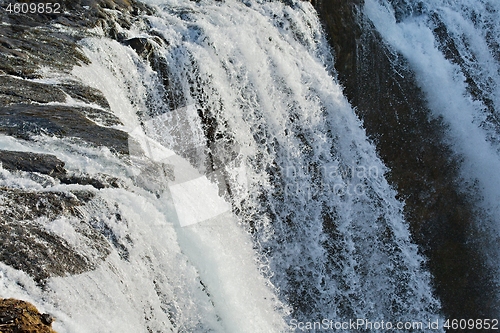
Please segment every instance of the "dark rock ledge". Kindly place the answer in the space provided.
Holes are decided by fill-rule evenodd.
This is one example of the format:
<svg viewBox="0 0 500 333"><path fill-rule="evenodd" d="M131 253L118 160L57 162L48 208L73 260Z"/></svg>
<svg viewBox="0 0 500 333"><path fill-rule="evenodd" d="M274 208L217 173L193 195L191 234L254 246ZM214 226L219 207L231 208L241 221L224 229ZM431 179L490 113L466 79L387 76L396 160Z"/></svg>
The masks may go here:
<svg viewBox="0 0 500 333"><path fill-rule="evenodd" d="M116 129L100 126L85 116L88 111L84 108L65 106L16 104L2 107L0 110L0 133L4 133L8 135L27 140L30 140L32 136L44 134L51 136L77 138L97 146L106 146L119 153L128 154L128 134L122 131ZM92 108L90 112L96 112Z"/></svg>
<svg viewBox="0 0 500 333"><path fill-rule="evenodd" d="M108 102L101 92L75 81L63 81L51 84L43 81L42 68L47 68L64 78L75 65L89 63L78 47L78 41L88 36L87 29L98 26L102 28L106 36L117 39L119 27L127 28L144 13L151 13L151 9L135 1L121 0L61 0L64 14L10 14L0 9L0 74L0 135L8 135L22 140L37 141L40 135L46 135L69 139L80 144L107 148L119 155L128 155L128 134L113 127L122 123L111 111ZM66 170L64 162L53 155L4 150L0 148L0 163L3 169L9 171L13 177L29 178L41 184L44 190L34 190L0 186L0 261L14 268L26 272L43 288L48 277L82 273L93 269L115 249L124 261L128 259L127 244L131 242L129 237L119 238L106 223L109 219L127 224L116 207L110 207L99 197L98 190L107 187L118 187L123 186L118 179L104 174L89 175L73 170ZM61 218L67 219L81 240L85 249L76 248L62 237L51 231L50 224ZM84 191L53 191L50 187L56 184L72 184L87 185ZM0 322L0 332L19 332L11 329L12 317L6 322ZM68 98L75 100L84 106L63 105ZM12 0L0 0L0 6L5 7ZM0 311L0 321L5 313L3 307ZM95 216L96 208L104 218ZM22 0L14 2L30 2Z"/></svg>
<svg viewBox="0 0 500 333"><path fill-rule="evenodd" d="M55 176L65 174L64 163L53 155L43 154L38 154L27 152L10 151L0 150L0 162L3 168L12 171L19 170L29 172L36 172L52 176Z"/></svg>
<svg viewBox="0 0 500 333"><path fill-rule="evenodd" d="M125 187L118 178L103 174L88 175L80 173L68 172L64 167L65 163L53 155L27 152L0 150L0 165L5 169L11 171L22 171L47 175L55 179L64 184L71 184L90 185L96 189Z"/></svg>

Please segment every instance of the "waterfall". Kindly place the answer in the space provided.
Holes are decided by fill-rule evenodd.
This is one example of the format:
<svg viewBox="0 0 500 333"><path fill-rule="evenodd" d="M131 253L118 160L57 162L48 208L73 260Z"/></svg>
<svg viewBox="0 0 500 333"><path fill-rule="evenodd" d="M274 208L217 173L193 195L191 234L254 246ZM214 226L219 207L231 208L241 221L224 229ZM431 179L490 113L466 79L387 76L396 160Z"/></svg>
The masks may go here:
<svg viewBox="0 0 500 333"><path fill-rule="evenodd" d="M93 269L77 275L50 277L42 287L26 274L0 263L0 293L27 300L57 318L54 327L58 332L281 332L296 329L291 323L332 321L339 322L361 319L376 322L423 322L423 330L431 330L427 323L440 319L440 302L434 297L425 262L411 238L401 202L385 177L387 170L335 79L332 55L313 7L309 2L213 1L147 0L157 10L129 28L119 31L122 41L147 40L152 50L140 55L125 43L105 38L97 27L79 44L90 63L73 67L70 78L46 74L54 81L76 80L102 92L121 124L114 127L129 133L129 156L119 156L107 149L88 146L71 140L42 135L35 143L0 135L0 144L6 149L53 154L66 163L66 169L92 175L105 174L118 178L122 186L97 190L89 185L50 183L1 169L0 186L73 194L79 191L90 191L94 197L78 211L78 217L63 217L48 222L42 218L32 221L65 240L85 256L92 257L95 250L82 230L80 220L98 221L91 226L106 233L108 241L113 245L109 255ZM366 10L375 15L387 15L375 3L368 0ZM479 144L475 129L466 145ZM64 105L83 104L68 98ZM464 99L458 90L455 103Z"/></svg>
<svg viewBox="0 0 500 333"><path fill-rule="evenodd" d="M367 0L364 11L388 44L407 58L425 95L434 117L443 119L448 127L447 138L455 153L462 158L461 174L463 181L462 188L466 190L472 189L472 200L478 204L478 217L474 231L488 259L488 265L494 268L498 286L499 253L497 244L500 234L500 179L497 172L500 167L499 125L500 93L500 60L499 47L500 25L498 19L500 4L496 1L419 1L407 6L385 1Z"/></svg>

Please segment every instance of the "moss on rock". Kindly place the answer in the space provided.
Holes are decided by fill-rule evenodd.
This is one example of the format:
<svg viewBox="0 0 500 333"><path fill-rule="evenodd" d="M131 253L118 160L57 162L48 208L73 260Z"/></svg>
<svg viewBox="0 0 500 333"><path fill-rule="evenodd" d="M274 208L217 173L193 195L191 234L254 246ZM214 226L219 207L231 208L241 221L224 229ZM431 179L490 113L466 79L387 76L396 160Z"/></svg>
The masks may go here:
<svg viewBox="0 0 500 333"><path fill-rule="evenodd" d="M7 299L0 298L0 333L57 333L50 327L54 319L48 314L41 314L34 305L28 302L11 298Z"/></svg>

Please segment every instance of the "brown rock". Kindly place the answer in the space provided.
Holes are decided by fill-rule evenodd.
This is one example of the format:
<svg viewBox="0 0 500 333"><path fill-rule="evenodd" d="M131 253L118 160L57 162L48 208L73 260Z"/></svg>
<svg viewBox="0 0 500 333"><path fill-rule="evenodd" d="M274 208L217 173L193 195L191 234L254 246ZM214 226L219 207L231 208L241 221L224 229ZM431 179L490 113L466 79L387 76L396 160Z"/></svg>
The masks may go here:
<svg viewBox="0 0 500 333"><path fill-rule="evenodd" d="M49 314L41 314L31 303L20 300L12 299L4 299L0 298L0 333L57 333L50 327L54 319Z"/></svg>

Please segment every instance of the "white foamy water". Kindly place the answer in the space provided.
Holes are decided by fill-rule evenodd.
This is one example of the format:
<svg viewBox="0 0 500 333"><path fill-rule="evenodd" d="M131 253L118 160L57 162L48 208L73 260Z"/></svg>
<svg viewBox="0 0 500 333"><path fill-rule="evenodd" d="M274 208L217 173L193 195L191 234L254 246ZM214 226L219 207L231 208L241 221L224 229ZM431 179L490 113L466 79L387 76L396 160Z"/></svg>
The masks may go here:
<svg viewBox="0 0 500 333"><path fill-rule="evenodd" d="M254 241L266 266L263 272L280 290L280 297L295 308L294 316L303 320L365 316L369 318L412 318L433 316L438 307L430 292L428 274L420 270L421 259L409 239L407 227L401 213L402 205L394 198L395 194L383 177L385 169L368 142L359 122L329 72L331 57L315 13L309 3L298 3L292 8L279 3L196 3L172 2L155 2L161 9L161 18L153 17L149 19L153 31L168 42L168 46L157 51L168 65L171 82L183 94L179 103L196 109L218 141L212 152L216 160L227 160L222 169L224 184L228 186L233 207L244 225L253 232ZM182 154L182 146L194 147L200 143L199 132L191 129L183 136L162 124L177 123L177 112L165 109L152 110L147 128L159 141ZM200 168L211 175L210 166L201 164ZM246 175L243 181L238 176L241 167ZM191 144L185 142L185 136L194 138ZM347 169L356 170L347 175L341 175ZM207 156L200 154L202 164ZM235 149L238 157L230 157ZM402 297L398 290L405 290Z"/></svg>
<svg viewBox="0 0 500 333"><path fill-rule="evenodd" d="M365 6L365 11L385 40L395 49L408 59L411 67L415 71L418 82L427 97L429 106L436 116L442 117L449 126L448 136L452 147L456 153L463 157L462 175L467 182L474 184L477 180L478 194L475 198L481 208L481 215L478 228L485 237L483 241L485 251L496 270L500 269L498 246L498 240L500 236L500 178L498 174L500 167L500 124L499 120L500 100L500 5L499 1L470 1L466 0L452 1L436 1L428 0L420 2L420 10L411 14L397 22L392 8L386 1L368 0ZM445 35L448 39L445 45L439 41L438 34ZM437 32L433 29L444 25L446 31ZM454 59L449 59L444 52L450 52L455 55Z"/></svg>
<svg viewBox="0 0 500 333"><path fill-rule="evenodd" d="M86 188L97 195L81 216L99 215L129 253L125 259L117 247L95 270L74 276L49 278L46 289L39 289L29 277L2 264L0 294L26 299L58 318L54 326L60 332L286 332L291 318L305 321L357 319L428 322L437 318L439 304L432 294L429 275L423 268L423 260L412 243L401 205L383 175L386 170L331 73L332 59L315 12L309 3L299 2L290 7L278 2L235 1L217 2L154 1L159 13L146 19L148 23L123 32L130 37L160 36L154 43L155 56L163 63L164 73L157 73L128 47L104 38L95 37L82 40L82 48L92 64L73 69L73 78L102 91L130 137L131 157L117 157L106 149L79 147L67 140L41 138L40 144L28 144L2 136L0 142L7 147L56 154L70 171L81 170L89 174L106 173L122 179L125 188L96 190L88 186L56 184L43 190L67 191ZM52 222L45 228L75 244L82 243L70 217ZM38 189L42 185L24 180L21 176L5 172L0 181ZM103 215L102 207L114 207L121 217ZM168 72L170 87L161 86L162 76Z"/></svg>

